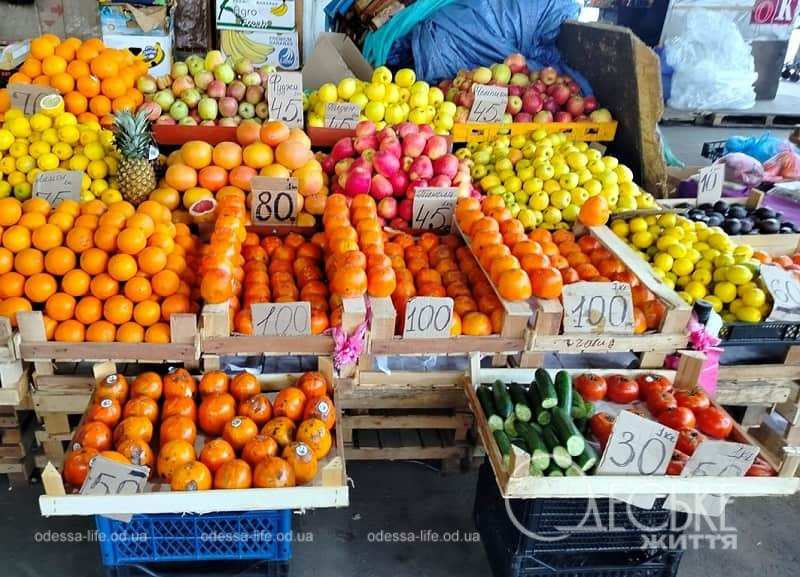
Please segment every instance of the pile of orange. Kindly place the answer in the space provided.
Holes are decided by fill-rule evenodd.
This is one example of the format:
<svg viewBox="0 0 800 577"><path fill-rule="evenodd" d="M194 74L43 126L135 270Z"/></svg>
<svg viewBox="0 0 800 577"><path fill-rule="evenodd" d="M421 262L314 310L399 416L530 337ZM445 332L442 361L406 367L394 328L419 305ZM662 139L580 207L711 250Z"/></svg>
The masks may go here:
<svg viewBox="0 0 800 577"><path fill-rule="evenodd" d="M214 198L223 189L232 186L247 192L246 206L249 220L250 198L250 180L256 175L281 178L296 177L298 182L298 212L296 225L301 226L313 226L316 222L314 216L322 214L328 192L327 177L311 151L311 141L299 127L290 129L282 122L272 121L261 124L245 121L237 127L237 142L222 142L214 146L202 141L189 141L169 157L167 171L159 188L151 194L155 197L165 196L182 200L183 208L187 210L199 200ZM178 202L174 201L173 209L178 208Z"/></svg>
<svg viewBox="0 0 800 577"><path fill-rule="evenodd" d="M196 239L184 224L172 224L169 209L155 202L147 200L136 209L124 200L107 206L98 199L79 205L73 201L62 201L54 210L43 198L31 198L22 203L11 197L0 199L0 312L16 324L18 311L43 310L47 339L66 342L93 342L170 343L169 318L174 313L195 312L193 293Z"/></svg>
<svg viewBox="0 0 800 577"><path fill-rule="evenodd" d="M199 269L200 277L200 295L205 303L212 304L230 303L232 319L238 311L238 297L245 274L242 246L247 237L246 224L245 193L239 188L232 186L226 186L218 191L217 198L216 219L208 243L202 246Z"/></svg>
<svg viewBox="0 0 800 577"><path fill-rule="evenodd" d="M112 122L112 113L124 109L135 110L143 101L143 95L136 87L137 79L148 72L147 64L127 50L107 48L99 38L91 38L83 41L74 37L62 40L53 34L45 34L32 40L30 44L30 53L17 72L9 78L9 83L29 83L53 87L64 96L65 109L77 116L80 122L99 122L105 126Z"/></svg>
<svg viewBox="0 0 800 577"><path fill-rule="evenodd" d="M221 371L206 372L198 381L185 369L175 368L163 377L156 372L142 372L131 383L119 373L98 381L93 397L64 462L63 476L66 483L78 489L85 481L91 459L98 455L123 463L148 466L175 491L219 489L276 488L307 484L316 477L319 462L327 456L333 445L332 430L335 424L335 408L330 397L331 387L321 372L304 373L295 384L283 389L273 398L262 392L256 377L246 371L231 377ZM195 451L198 432L205 436L205 442L199 454Z"/></svg>
<svg viewBox="0 0 800 577"><path fill-rule="evenodd" d="M393 237L383 248L391 260L397 279L397 286L391 297L396 311L396 334L402 334L408 300L416 296L451 297L454 301L453 321L451 328L451 335L487 336L501 331L504 315L503 308L492 287L467 247L455 235L438 236L432 233L423 233L417 240L404 232Z"/></svg>

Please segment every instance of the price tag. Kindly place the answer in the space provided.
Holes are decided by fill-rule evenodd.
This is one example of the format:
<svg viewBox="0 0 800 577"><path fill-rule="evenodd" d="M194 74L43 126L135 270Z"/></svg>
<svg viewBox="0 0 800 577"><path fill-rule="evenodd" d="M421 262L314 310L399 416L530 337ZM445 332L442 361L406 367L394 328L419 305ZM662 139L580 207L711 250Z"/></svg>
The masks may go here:
<svg viewBox="0 0 800 577"><path fill-rule="evenodd" d="M359 120L361 109L357 104L335 102L337 103L327 103L325 109L325 114L324 125L326 128L347 129L354 130Z"/></svg>
<svg viewBox="0 0 800 577"><path fill-rule="evenodd" d="M697 204L717 202L721 197L725 173L725 164L717 163L719 164L713 164L700 170L696 178L698 183Z"/></svg>
<svg viewBox="0 0 800 577"><path fill-rule="evenodd" d="M457 187L440 187L436 188L416 188L412 206L412 230L432 230L443 233L450 231L453 213L457 199Z"/></svg>
<svg viewBox="0 0 800 577"><path fill-rule="evenodd" d="M407 303L404 323L403 338L450 338L454 300L449 297L412 297Z"/></svg>
<svg viewBox="0 0 800 577"><path fill-rule="evenodd" d="M605 154L607 147L601 143L599 142L593 142L589 143L588 147L592 149L597 150L602 154Z"/></svg>
<svg viewBox="0 0 800 577"><path fill-rule="evenodd" d="M761 281L773 300L773 308L766 321L800 322L800 285L793 274L776 265L762 264L760 268Z"/></svg>
<svg viewBox="0 0 800 577"><path fill-rule="evenodd" d="M579 282L565 286L562 294L563 298L564 318L563 323L564 333L597 333L632 334L634 329L632 296L629 284L616 282Z"/></svg>
<svg viewBox="0 0 800 577"><path fill-rule="evenodd" d="M142 493L151 470L146 466L130 465L117 462L98 455L91 460L87 476L80 490L81 495L125 495Z"/></svg>
<svg viewBox="0 0 800 577"><path fill-rule="evenodd" d="M507 106L508 98L508 88L503 86L498 86L473 84L474 101L469 113L468 122L473 123L502 123Z"/></svg>
<svg viewBox="0 0 800 577"><path fill-rule="evenodd" d="M269 119L282 121L291 127L303 127L303 93L302 75L298 72L273 72L268 75L267 83L268 109Z"/></svg>
<svg viewBox="0 0 800 577"><path fill-rule="evenodd" d="M759 453L759 448L752 445L723 441L706 440L699 445L684 467L681 476L688 477L714 476L719 477L743 477L752 465Z"/></svg>
<svg viewBox="0 0 800 577"><path fill-rule="evenodd" d="M13 83L8 85L8 89L11 99L11 106L23 110L24 114L29 116L39 111L41 99L45 96L51 94L58 94L54 88L31 84L21 84Z"/></svg>
<svg viewBox="0 0 800 577"><path fill-rule="evenodd" d="M311 334L311 314L310 303L305 301L285 303L259 303L251 305L252 322L256 336L274 336L278 337L291 336L306 336Z"/></svg>
<svg viewBox="0 0 800 577"><path fill-rule="evenodd" d="M78 171L72 171L53 170L38 173L33 184L32 195L46 199L51 206L55 207L63 200L69 199L80 203L81 186L82 182L82 173Z"/></svg>
<svg viewBox="0 0 800 577"><path fill-rule="evenodd" d="M638 416L626 410L620 413L616 419L611 436L602 457L597 474L622 475L664 475L671 459L678 436L677 432L654 421Z"/></svg>
<svg viewBox="0 0 800 577"><path fill-rule="evenodd" d="M251 218L254 224L273 224L290 225L295 223L298 210L297 196L298 192L297 178L264 177L258 176L251 179L252 202L251 209Z"/></svg>

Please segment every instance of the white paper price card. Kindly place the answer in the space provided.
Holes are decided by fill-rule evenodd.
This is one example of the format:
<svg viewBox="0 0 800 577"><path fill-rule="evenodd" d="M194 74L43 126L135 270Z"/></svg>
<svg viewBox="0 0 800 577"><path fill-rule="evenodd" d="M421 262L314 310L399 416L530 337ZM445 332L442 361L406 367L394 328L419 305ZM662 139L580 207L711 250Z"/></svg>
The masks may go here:
<svg viewBox="0 0 800 577"><path fill-rule="evenodd" d="M717 202L721 197L725 173L725 165L721 163L716 163L704 168L700 170L696 178L698 183L697 204Z"/></svg>
<svg viewBox="0 0 800 577"><path fill-rule="evenodd" d="M270 120L279 120L291 127L303 128L303 92L302 75L298 72L275 72L268 75L267 84L268 112Z"/></svg>
<svg viewBox="0 0 800 577"><path fill-rule="evenodd" d="M612 432L598 468L598 474L619 475L663 475L671 459L679 434L674 430L664 426L657 422L634 414L628 411L622 411L616 418Z"/></svg>
<svg viewBox="0 0 800 577"><path fill-rule="evenodd" d="M298 211L298 204L297 199L298 191L297 178L264 177L259 176L252 178L251 183L252 199L251 214L253 224L294 225Z"/></svg>
<svg viewBox="0 0 800 577"><path fill-rule="evenodd" d="M451 228L453 212L457 201L457 187L435 187L431 188L416 188L412 206L412 230L432 230L440 232L448 232Z"/></svg>
<svg viewBox="0 0 800 577"><path fill-rule="evenodd" d="M252 322L256 336L274 336L278 337L291 336L306 336L311 334L311 316L310 303L305 301L278 303L257 303L251 305Z"/></svg>
<svg viewBox="0 0 800 577"><path fill-rule="evenodd" d="M149 467L119 463L98 455L91 460L87 476L80 490L81 495L125 495L142 493L148 478L150 471Z"/></svg>
<svg viewBox="0 0 800 577"><path fill-rule="evenodd" d="M508 100L508 88L503 86L498 86L473 84L474 101L469 113L468 122L473 123L502 123L507 106Z"/></svg>
<svg viewBox="0 0 800 577"><path fill-rule="evenodd" d="M632 334L634 329L632 296L630 284L615 282L579 282L565 286L562 294L564 313L563 327L565 334L572 333Z"/></svg>
<svg viewBox="0 0 800 577"><path fill-rule="evenodd" d="M449 297L412 297L407 303L404 322L403 338L449 338L452 323L454 300Z"/></svg>
<svg viewBox="0 0 800 577"><path fill-rule="evenodd" d="M337 103L327 103L325 109L324 127L329 128L354 130L359 120L361 109L357 104L335 102Z"/></svg>
<svg viewBox="0 0 800 577"><path fill-rule="evenodd" d="M761 264L760 269L760 281L773 299L772 311L766 320L771 321L800 322L800 285L793 274L776 265L768 264Z"/></svg>
<svg viewBox="0 0 800 577"><path fill-rule="evenodd" d="M51 171L45 171L38 173L33 184L32 195L46 199L51 206L56 206L63 200L73 200L80 203L80 198L82 179L82 173L78 171L70 171L55 170Z"/></svg>
<svg viewBox="0 0 800 577"><path fill-rule="evenodd" d="M12 107L21 109L25 115L31 115L39 111L41 107L41 101L47 95L58 93L54 88L31 84L21 84L13 83L8 85L8 90L10 95Z"/></svg>
<svg viewBox="0 0 800 577"><path fill-rule="evenodd" d="M752 445L723 441L707 440L699 445L684 467L681 476L688 477L714 476L719 477L740 477L744 476L755 460L759 452L759 448Z"/></svg>

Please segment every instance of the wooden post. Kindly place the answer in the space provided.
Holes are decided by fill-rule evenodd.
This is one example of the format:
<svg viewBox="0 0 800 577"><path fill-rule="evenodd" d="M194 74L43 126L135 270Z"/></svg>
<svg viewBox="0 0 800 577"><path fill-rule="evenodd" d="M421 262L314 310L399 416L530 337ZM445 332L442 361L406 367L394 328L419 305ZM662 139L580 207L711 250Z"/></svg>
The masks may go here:
<svg viewBox="0 0 800 577"><path fill-rule="evenodd" d="M21 338L22 341L39 342L45 342L47 339L42 312L38 311L32 311L30 312L21 312L17 314L17 320ZM34 360L34 371L39 375L51 375L55 373L51 361Z"/></svg>
<svg viewBox="0 0 800 577"><path fill-rule="evenodd" d="M675 380L674 385L676 389L690 389L696 386L705 361L705 354L699 351L680 351L680 358Z"/></svg>

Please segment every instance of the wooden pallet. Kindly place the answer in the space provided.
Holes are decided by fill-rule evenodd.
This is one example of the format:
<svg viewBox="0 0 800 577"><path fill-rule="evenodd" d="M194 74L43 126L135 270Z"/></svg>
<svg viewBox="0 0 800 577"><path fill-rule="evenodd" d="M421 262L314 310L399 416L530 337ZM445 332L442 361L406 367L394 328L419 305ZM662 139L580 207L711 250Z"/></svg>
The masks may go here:
<svg viewBox="0 0 800 577"><path fill-rule="evenodd" d="M27 484L33 472L33 459L28 449L30 444L33 424L34 420L30 411L19 411L13 406L0 406L0 474L6 475L11 486Z"/></svg>
<svg viewBox="0 0 800 577"><path fill-rule="evenodd" d="M462 460L469 456L471 449L466 435L473 421L460 386L463 372L408 373L402 372L387 374L369 371L359 371L358 379L342 381L338 386L339 407L342 414L341 425L347 460L441 460L443 470L451 471L459 468Z"/></svg>

